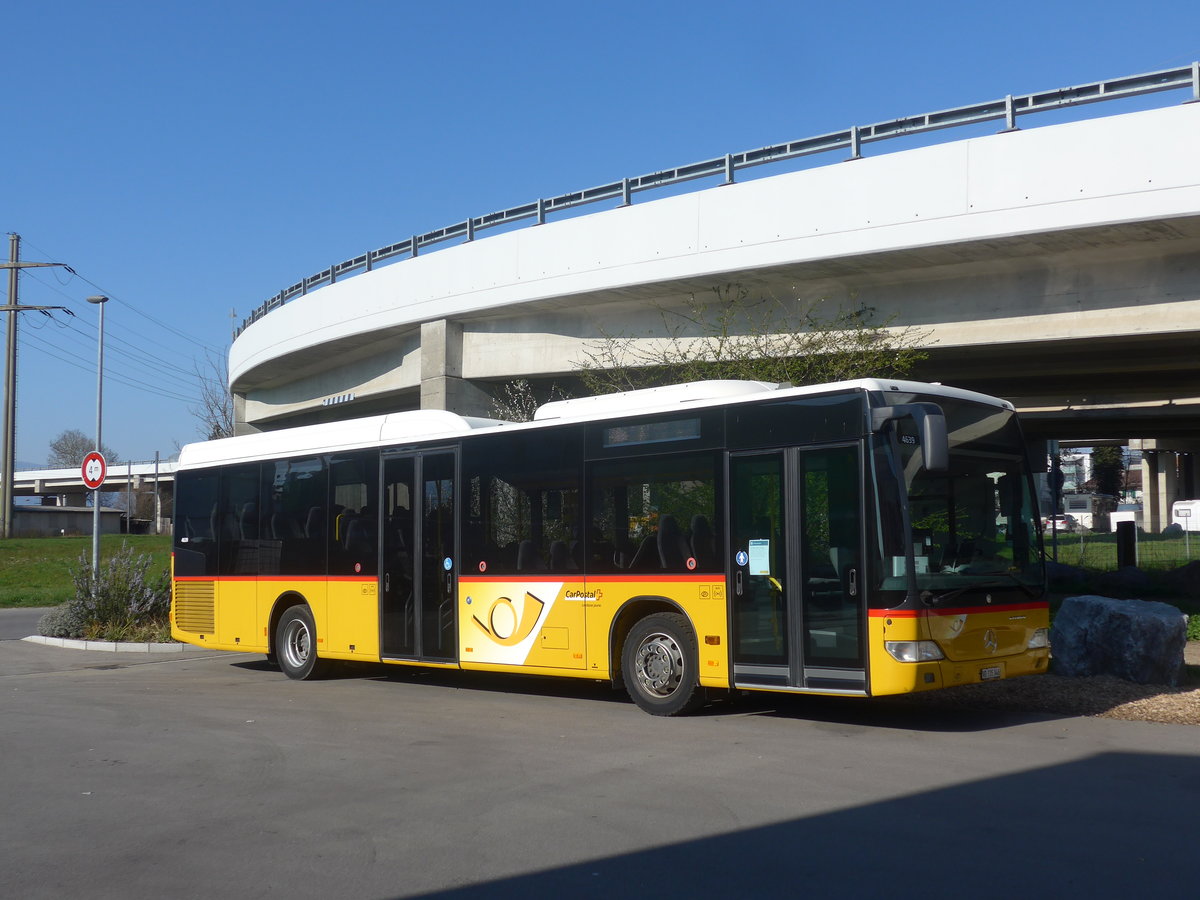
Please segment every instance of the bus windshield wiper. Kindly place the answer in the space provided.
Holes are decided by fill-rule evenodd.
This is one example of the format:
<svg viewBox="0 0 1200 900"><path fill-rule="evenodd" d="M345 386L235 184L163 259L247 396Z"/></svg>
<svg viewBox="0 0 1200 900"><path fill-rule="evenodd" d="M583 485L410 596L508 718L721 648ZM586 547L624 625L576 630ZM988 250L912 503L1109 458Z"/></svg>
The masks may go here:
<svg viewBox="0 0 1200 900"><path fill-rule="evenodd" d="M1035 590L1023 581L1016 575L1009 572L995 573L996 575L1010 579L1015 584L1023 590L1027 596L1034 597L1040 596Z"/></svg>
<svg viewBox="0 0 1200 900"><path fill-rule="evenodd" d="M929 591L923 591L920 596L922 602L929 606L937 606L946 601L951 600L970 590L980 587L980 585L973 584L961 587L936 595Z"/></svg>
<svg viewBox="0 0 1200 900"><path fill-rule="evenodd" d="M938 606L955 598L969 591L990 589L1009 586L1004 583L982 581L960 587L935 595L930 590L923 591L920 595L922 602L929 606ZM1035 590L1020 580L1017 576L1010 573L991 573L995 576L1009 579L1029 597L1035 597L1039 596Z"/></svg>

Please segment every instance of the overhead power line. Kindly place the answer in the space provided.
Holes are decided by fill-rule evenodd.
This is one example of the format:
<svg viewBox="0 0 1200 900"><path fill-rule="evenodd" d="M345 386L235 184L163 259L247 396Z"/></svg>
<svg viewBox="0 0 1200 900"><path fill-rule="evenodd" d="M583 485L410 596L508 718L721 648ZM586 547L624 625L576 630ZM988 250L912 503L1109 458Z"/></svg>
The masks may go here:
<svg viewBox="0 0 1200 900"><path fill-rule="evenodd" d="M106 335L107 350L154 379L166 379L189 389L195 386L197 379L195 370L189 370L161 358L145 352L141 347L117 337ZM89 351L95 346L96 337L83 331L79 326L77 319L66 322L54 321L60 335L73 340L73 343ZM48 323L31 329L35 331L46 330ZM60 342L61 349L67 350L69 341Z"/></svg>
<svg viewBox="0 0 1200 900"><path fill-rule="evenodd" d="M122 323L115 324L110 323L106 324L106 339L132 348L154 362L157 367L174 369L194 380L195 370L186 368L150 352L145 349L146 344L159 345L154 339ZM75 315L71 310L66 310L75 318L73 323L60 323L61 327L68 328L84 336L94 344L96 337L96 324L89 318ZM43 286L72 302L74 299L54 285L40 278L36 278ZM126 340L113 331L127 331L142 339L142 344Z"/></svg>
<svg viewBox="0 0 1200 900"><path fill-rule="evenodd" d="M196 404L200 398L195 395L190 396L172 392L149 385L126 373L114 371L110 366L106 366L105 378L146 393L177 401ZM32 343L30 349L86 372L94 373L94 365L80 359L62 355L56 352L52 345L33 336L29 336Z"/></svg>
<svg viewBox="0 0 1200 900"><path fill-rule="evenodd" d="M135 314L179 338L206 351L214 353L222 353L222 349L197 339L192 335L163 321L90 279L73 268L67 268L74 276ZM51 256L47 251L26 241L25 243L44 255Z"/></svg>

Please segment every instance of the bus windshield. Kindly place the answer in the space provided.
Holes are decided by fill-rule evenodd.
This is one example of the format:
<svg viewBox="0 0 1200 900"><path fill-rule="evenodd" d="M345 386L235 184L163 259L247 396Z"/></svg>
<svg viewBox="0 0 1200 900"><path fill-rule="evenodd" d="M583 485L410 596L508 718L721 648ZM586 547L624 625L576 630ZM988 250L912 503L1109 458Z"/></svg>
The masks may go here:
<svg viewBox="0 0 1200 900"><path fill-rule="evenodd" d="M1043 582L1031 481L1022 438L1012 410L941 397L911 397L895 400L891 402L936 402L945 411L950 447L950 471L931 475L924 467L913 421L898 421L900 459L909 505L914 568L918 590L931 592L938 601L974 590L999 591L995 599L1018 600L1040 595ZM893 557L884 588L903 589L907 576L905 559Z"/></svg>

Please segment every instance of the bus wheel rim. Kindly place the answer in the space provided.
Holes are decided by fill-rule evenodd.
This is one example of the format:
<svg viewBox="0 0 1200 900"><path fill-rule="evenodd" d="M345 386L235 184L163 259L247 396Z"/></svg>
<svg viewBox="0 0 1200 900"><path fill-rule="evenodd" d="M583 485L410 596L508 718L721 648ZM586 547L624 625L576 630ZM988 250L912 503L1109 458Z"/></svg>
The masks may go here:
<svg viewBox="0 0 1200 900"><path fill-rule="evenodd" d="M646 693L659 697L668 697L678 688L683 676L684 660L682 648L669 634L655 633L644 639L638 647L635 658L637 680Z"/></svg>
<svg viewBox="0 0 1200 900"><path fill-rule="evenodd" d="M307 662L310 651L310 636L309 631L303 622L297 620L289 623L285 631L282 649L292 667L301 667Z"/></svg>

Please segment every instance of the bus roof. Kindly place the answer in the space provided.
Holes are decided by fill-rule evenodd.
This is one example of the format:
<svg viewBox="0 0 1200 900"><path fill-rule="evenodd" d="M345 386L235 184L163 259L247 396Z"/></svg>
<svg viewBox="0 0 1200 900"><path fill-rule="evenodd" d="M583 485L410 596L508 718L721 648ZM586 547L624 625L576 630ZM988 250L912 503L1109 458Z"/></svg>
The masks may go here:
<svg viewBox="0 0 1200 900"><path fill-rule="evenodd" d="M459 435L475 429L504 425L500 420L468 417L441 410L416 410L411 411L290 428L185 445L180 451L179 464L180 469L346 450Z"/></svg>
<svg viewBox="0 0 1200 900"><path fill-rule="evenodd" d="M532 423L515 423L494 419L461 416L445 410L417 410L290 428L185 445L179 454L179 470L400 444L454 437L480 430L540 428L568 421L580 422L632 415L751 402L772 393L778 399L846 392L894 392L941 396L1013 410L1012 403L987 395L937 384L898 380L862 379L801 387L752 381L722 380L704 381L552 402L540 406Z"/></svg>

